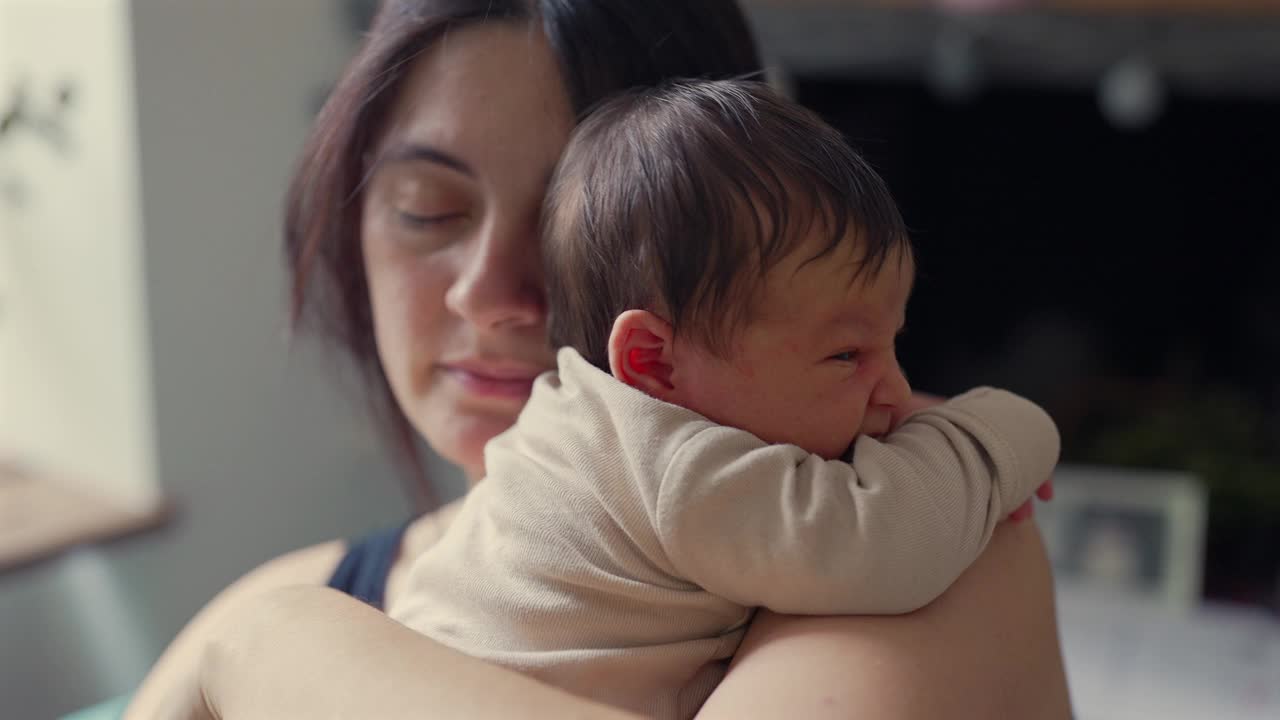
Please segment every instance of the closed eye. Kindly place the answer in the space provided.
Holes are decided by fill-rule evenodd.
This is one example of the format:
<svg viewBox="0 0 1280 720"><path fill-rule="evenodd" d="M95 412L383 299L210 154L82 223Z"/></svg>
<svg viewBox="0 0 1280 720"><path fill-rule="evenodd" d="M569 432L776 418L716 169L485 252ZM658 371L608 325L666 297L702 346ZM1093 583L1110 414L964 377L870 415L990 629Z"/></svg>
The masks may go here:
<svg viewBox="0 0 1280 720"><path fill-rule="evenodd" d="M413 229L423 229L428 227L437 226L465 217L465 213L458 212L433 215L418 215L402 211L397 211L397 215L401 223L407 227Z"/></svg>
<svg viewBox="0 0 1280 720"><path fill-rule="evenodd" d="M834 360L840 362L853 362L857 360L858 354L856 351L845 351L833 355L829 357L830 360Z"/></svg>

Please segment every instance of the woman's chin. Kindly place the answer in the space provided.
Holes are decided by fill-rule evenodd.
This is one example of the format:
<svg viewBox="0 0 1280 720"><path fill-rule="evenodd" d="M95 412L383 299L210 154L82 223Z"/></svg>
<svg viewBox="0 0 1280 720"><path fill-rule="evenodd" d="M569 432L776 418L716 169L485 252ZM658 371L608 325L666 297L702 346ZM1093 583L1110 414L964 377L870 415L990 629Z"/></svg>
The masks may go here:
<svg viewBox="0 0 1280 720"><path fill-rule="evenodd" d="M419 428L434 451L443 458L463 469L471 483L478 481L483 474L485 445L493 438L510 428L515 423L515 417L491 414L460 411L456 409L448 413L443 413L439 421Z"/></svg>

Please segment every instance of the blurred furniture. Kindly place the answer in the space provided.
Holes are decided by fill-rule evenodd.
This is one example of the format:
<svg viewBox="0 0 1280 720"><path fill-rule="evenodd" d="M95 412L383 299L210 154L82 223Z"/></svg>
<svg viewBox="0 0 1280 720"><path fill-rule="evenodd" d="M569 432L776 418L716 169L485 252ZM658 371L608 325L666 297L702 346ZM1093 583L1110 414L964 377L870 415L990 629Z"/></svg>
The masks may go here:
<svg viewBox="0 0 1280 720"><path fill-rule="evenodd" d="M1037 505L1037 520L1045 538L1059 586L1105 598L1114 597L1131 604L1148 606L1154 611L1189 612L1200 605L1208 498L1203 483L1196 477L1181 473L1061 464L1054 474L1055 496L1053 502Z"/></svg>
<svg viewBox="0 0 1280 720"><path fill-rule="evenodd" d="M160 507L140 511L119 503L116 499L74 483L61 482L54 477L40 475L15 463L0 463L0 572L47 556L73 546L118 537L152 527L163 521L164 513Z"/></svg>
<svg viewBox="0 0 1280 720"><path fill-rule="evenodd" d="M1280 619L1261 609L1220 605L1200 606L1182 613L1157 610L1147 602L1060 587L1058 594L1060 634L1076 720L1273 720L1280 716Z"/></svg>
<svg viewBox="0 0 1280 720"><path fill-rule="evenodd" d="M1037 506L1036 516L1054 564L1061 637L1076 719L1083 720L1201 720L1261 720L1280 717L1280 619L1260 608L1200 602L1200 589L1207 509L1205 487L1196 477L1182 473L1065 465L1055 471L1055 499Z"/></svg>

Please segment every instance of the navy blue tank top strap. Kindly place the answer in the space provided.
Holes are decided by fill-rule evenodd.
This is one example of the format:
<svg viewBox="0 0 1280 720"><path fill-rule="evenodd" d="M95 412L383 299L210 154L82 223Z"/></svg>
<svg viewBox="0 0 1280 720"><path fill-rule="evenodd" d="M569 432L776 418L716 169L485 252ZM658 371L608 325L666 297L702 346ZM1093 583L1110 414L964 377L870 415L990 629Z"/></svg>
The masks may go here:
<svg viewBox="0 0 1280 720"><path fill-rule="evenodd" d="M350 595L367 603L383 611L387 579L410 521L398 526L370 534L350 544L346 553L328 582L328 586Z"/></svg>

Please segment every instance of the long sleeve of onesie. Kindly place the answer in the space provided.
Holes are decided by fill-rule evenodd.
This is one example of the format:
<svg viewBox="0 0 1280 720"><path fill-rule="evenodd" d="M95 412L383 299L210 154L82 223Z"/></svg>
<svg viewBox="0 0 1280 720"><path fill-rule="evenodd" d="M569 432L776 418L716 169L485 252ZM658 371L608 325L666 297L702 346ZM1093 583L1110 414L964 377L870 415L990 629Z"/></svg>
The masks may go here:
<svg viewBox="0 0 1280 720"><path fill-rule="evenodd" d="M865 436L856 440L851 462L826 461L795 446L768 445L742 430L716 426L704 428L680 446L660 478L656 507L657 536L676 571L708 591L735 602L792 614L887 614L914 611L943 593L982 551L998 523L1048 479L1059 455L1059 437L1053 421L1037 405L1005 391L981 388L915 414L881 442Z"/></svg>

